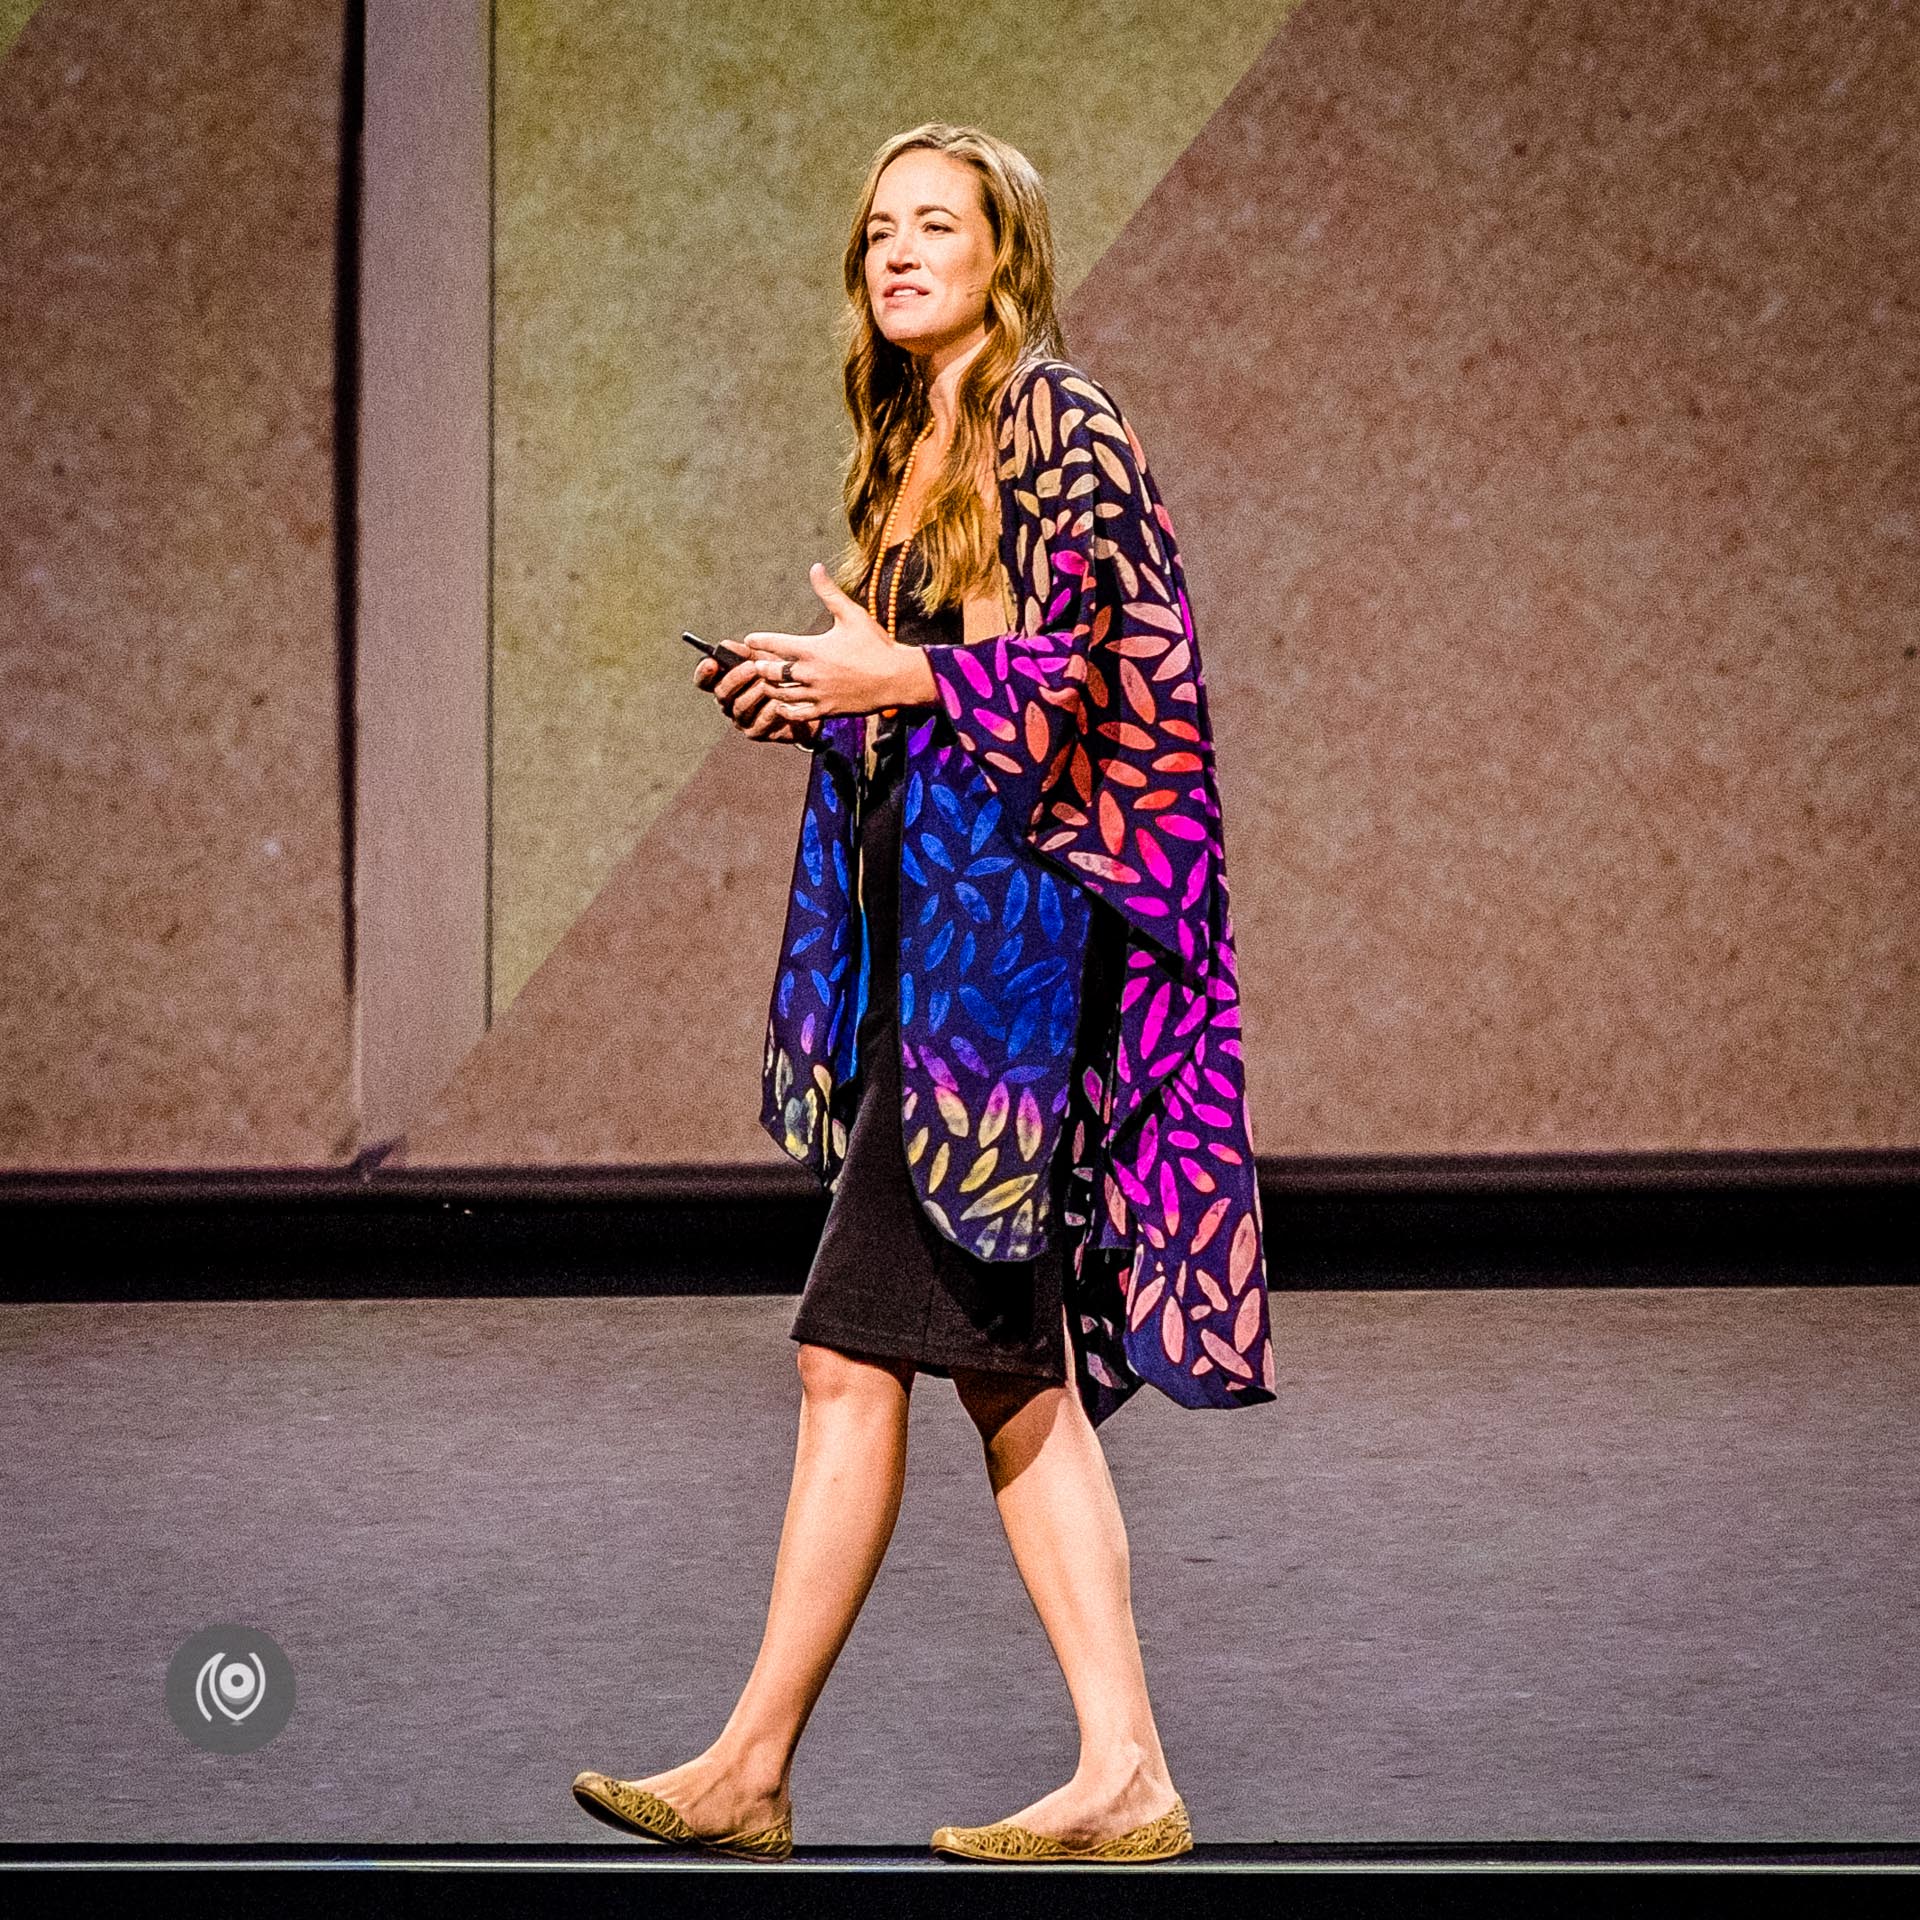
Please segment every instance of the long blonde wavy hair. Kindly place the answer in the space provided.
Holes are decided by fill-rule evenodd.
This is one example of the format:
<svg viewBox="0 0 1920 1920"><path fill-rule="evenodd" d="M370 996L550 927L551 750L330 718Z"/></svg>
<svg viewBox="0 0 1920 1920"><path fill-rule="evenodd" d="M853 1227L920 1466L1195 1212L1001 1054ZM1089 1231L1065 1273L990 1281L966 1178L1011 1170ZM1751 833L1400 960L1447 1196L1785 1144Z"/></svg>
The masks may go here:
<svg viewBox="0 0 1920 1920"><path fill-rule="evenodd" d="M928 500L919 533L928 571L919 599L924 613L990 590L997 558L996 405L1008 382L1032 360L1067 357L1056 306L1051 228L1041 177L1019 149L977 128L931 121L887 139L872 158L843 259L848 304L841 321L845 398L857 435L842 481L850 539L830 569L842 590L855 595L879 554L879 542L911 448L929 416L927 386L920 358L888 341L876 324L866 283L866 226L881 174L896 157L914 148L935 148L967 164L975 175L996 250L987 292L987 341L966 368L958 388L955 434Z"/></svg>

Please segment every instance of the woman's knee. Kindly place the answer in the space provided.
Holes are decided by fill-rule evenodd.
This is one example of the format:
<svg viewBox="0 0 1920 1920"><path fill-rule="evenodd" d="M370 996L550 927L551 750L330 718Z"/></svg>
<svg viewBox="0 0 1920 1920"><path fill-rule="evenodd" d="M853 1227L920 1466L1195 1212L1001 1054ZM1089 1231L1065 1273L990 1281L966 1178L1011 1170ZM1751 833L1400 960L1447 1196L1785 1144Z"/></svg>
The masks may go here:
<svg viewBox="0 0 1920 1920"><path fill-rule="evenodd" d="M862 1355L815 1342L798 1342L796 1361L804 1395L813 1402L840 1401L889 1403L910 1392L915 1369L912 1363L881 1356Z"/></svg>

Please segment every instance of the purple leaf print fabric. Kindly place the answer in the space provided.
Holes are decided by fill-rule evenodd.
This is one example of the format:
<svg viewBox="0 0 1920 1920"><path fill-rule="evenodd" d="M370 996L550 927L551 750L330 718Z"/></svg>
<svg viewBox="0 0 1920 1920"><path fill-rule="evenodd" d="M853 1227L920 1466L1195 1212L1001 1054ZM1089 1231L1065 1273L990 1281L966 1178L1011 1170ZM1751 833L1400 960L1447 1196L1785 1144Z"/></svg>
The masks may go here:
<svg viewBox="0 0 1920 1920"><path fill-rule="evenodd" d="M908 731L900 936L903 1140L921 1202L941 1232L983 1259L1029 1259L1057 1232L1068 1236L1068 1314L1079 1393L1097 1425L1145 1381L1185 1406L1234 1407L1275 1398L1262 1227L1245 1091L1232 925L1206 691L1173 526L1131 428L1108 393L1071 363L1047 360L1021 369L1002 396L999 418L1000 559L1020 629L983 641L927 647L939 703ZM858 1092L857 1029L867 980L853 889L864 716L823 722L803 819L767 1038L762 1125L831 1187ZM1080 1007L1082 972L1095 911L1120 941L1116 1006ZM1065 1130L1072 1171L1060 1220L1049 1219L1046 1172ZM1110 1042L1076 1082L1071 1071L1081 1020L1097 1020Z"/></svg>

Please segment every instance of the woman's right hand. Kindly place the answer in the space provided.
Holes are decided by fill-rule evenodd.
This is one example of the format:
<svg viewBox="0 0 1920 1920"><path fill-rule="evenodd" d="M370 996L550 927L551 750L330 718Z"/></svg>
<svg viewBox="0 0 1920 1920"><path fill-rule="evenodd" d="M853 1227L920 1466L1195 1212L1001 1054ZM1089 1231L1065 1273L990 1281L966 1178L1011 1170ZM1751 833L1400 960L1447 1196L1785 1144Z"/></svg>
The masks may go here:
<svg viewBox="0 0 1920 1920"><path fill-rule="evenodd" d="M708 656L695 664L695 684L711 691L731 723L750 739L812 746L818 724L810 721L791 722L777 713L770 697L771 682L748 660L722 673L719 662Z"/></svg>

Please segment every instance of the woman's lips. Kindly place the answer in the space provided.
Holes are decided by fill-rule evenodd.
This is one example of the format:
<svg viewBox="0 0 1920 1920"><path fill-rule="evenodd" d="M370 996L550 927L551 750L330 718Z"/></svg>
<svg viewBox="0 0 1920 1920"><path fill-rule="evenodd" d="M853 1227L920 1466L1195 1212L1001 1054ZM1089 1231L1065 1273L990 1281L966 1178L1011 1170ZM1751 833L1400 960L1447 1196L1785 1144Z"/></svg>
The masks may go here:
<svg viewBox="0 0 1920 1920"><path fill-rule="evenodd" d="M908 298L924 297L924 290L912 287L899 287L887 290L883 298L890 301L899 299Z"/></svg>

